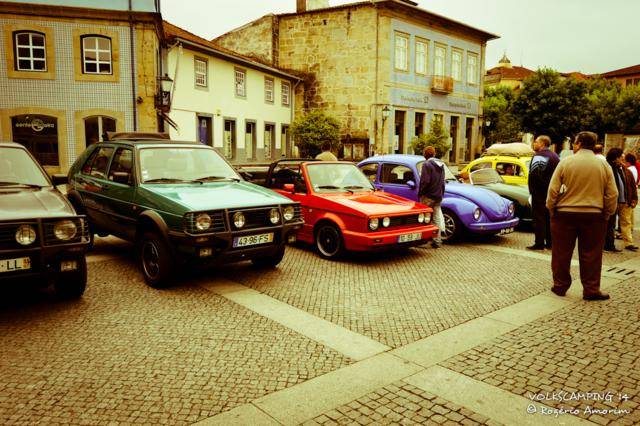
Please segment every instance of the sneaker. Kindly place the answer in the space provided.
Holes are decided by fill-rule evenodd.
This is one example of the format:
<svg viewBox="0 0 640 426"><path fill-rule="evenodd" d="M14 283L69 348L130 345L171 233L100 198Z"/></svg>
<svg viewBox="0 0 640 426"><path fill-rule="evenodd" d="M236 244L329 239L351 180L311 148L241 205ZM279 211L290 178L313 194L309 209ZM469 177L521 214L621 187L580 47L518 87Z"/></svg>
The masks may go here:
<svg viewBox="0 0 640 426"><path fill-rule="evenodd" d="M536 244L526 247L526 249L536 251L542 251L545 249L544 245L537 245Z"/></svg>
<svg viewBox="0 0 640 426"><path fill-rule="evenodd" d="M634 252L638 250L638 247L634 245L629 245L625 247L625 249L630 251L634 251Z"/></svg>
<svg viewBox="0 0 640 426"><path fill-rule="evenodd" d="M583 298L584 300L593 301L599 301L606 300L610 299L610 298L609 294L600 292L599 293L590 295L584 295Z"/></svg>
<svg viewBox="0 0 640 426"><path fill-rule="evenodd" d="M620 253L623 251L614 247L606 247L605 246L604 251L614 253Z"/></svg>

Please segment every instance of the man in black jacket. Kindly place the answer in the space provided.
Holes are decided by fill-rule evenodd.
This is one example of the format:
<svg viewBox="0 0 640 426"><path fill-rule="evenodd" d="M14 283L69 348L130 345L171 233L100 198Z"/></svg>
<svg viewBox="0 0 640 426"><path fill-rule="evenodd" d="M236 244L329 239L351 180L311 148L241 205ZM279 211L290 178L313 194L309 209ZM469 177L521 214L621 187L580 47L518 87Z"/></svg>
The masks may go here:
<svg viewBox="0 0 640 426"><path fill-rule="evenodd" d="M526 248L530 250L543 250L552 246L551 234L550 215L548 210L545 204L548 190L552 176L560 160L557 154L550 150L551 139L545 135L541 135L536 138L533 144L533 148L535 153L530 163L528 185L531 197L533 221L535 233L535 241L533 245Z"/></svg>
<svg viewBox="0 0 640 426"><path fill-rule="evenodd" d="M442 241L441 234L444 227L444 218L441 209L441 203L444 195L445 183L444 163L435 157L436 153L434 147L428 145L425 149L423 154L426 160L423 164L421 172L419 189L418 194L420 198L420 202L432 208L434 223L439 229L437 237L433 239L432 245L435 249L441 247Z"/></svg>

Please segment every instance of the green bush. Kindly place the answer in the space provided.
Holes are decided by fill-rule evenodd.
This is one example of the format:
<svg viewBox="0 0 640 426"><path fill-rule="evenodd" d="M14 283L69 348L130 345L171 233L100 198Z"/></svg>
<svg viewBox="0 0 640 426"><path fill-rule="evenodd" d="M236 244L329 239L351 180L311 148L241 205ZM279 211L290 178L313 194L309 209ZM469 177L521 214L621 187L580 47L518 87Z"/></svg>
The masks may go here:
<svg viewBox="0 0 640 426"><path fill-rule="evenodd" d="M449 135L447 133L441 120L433 120L429 132L415 137L411 141L411 147L416 155L422 155L424 150L428 146L432 146L435 148L437 158L442 158L450 149Z"/></svg>
<svg viewBox="0 0 640 426"><path fill-rule="evenodd" d="M325 112L317 109L295 119L291 127L291 133L295 140L299 150L301 157L314 157L321 152L321 147L324 141L331 142L334 152L338 144L340 132L340 124L337 119L324 113Z"/></svg>

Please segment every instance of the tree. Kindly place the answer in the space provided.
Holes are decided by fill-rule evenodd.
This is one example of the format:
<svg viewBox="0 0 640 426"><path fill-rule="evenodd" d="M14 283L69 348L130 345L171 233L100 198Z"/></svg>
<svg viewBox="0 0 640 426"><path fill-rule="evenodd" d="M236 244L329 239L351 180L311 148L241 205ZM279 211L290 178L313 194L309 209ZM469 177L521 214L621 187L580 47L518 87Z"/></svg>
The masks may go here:
<svg viewBox="0 0 640 426"><path fill-rule="evenodd" d="M620 97L621 87L617 82L600 78L594 78L587 81L587 90L585 106L585 113L583 125L583 130L588 130L596 132L602 139L606 133L614 131L619 127L616 111Z"/></svg>
<svg viewBox="0 0 640 426"><path fill-rule="evenodd" d="M447 133L441 120L433 120L429 131L427 134L423 134L414 137L411 141L411 146L415 154L422 155L424 150L427 146L433 146L436 151L436 157L441 158L450 148L449 136Z"/></svg>
<svg viewBox="0 0 640 426"><path fill-rule="evenodd" d="M627 132L640 126L640 86L628 86L621 90L620 95L617 100L615 108L616 123L619 131L623 132Z"/></svg>
<svg viewBox="0 0 640 426"><path fill-rule="evenodd" d="M296 141L296 145L299 147L301 157L313 157L320 152L323 142L328 141L333 145L336 145L339 139L340 129L340 124L337 119L324 113L324 111L318 110L313 110L295 119L291 126L291 132Z"/></svg>
<svg viewBox="0 0 640 426"><path fill-rule="evenodd" d="M562 80L558 72L548 69L543 69L524 80L522 89L513 104L513 113L519 120L523 131L530 132L537 135L546 134L555 142L561 142L567 137L571 137L584 128L586 115L585 100L588 92L586 82L572 77Z"/></svg>
<svg viewBox="0 0 640 426"><path fill-rule="evenodd" d="M510 142L519 139L520 127L520 122L516 116L511 112L513 103L516 96L514 92L511 88L505 86L489 87L485 91L483 106L483 111L485 122L490 124L482 129L487 145L489 145L500 142Z"/></svg>

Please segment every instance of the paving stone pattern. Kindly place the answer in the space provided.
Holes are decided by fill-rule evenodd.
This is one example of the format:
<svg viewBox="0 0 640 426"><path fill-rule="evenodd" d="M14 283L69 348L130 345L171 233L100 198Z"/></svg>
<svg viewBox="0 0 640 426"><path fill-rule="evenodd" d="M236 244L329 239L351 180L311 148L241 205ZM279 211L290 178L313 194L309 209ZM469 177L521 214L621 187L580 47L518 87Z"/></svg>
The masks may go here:
<svg viewBox="0 0 640 426"><path fill-rule="evenodd" d="M446 361L442 365L458 372L528 398L532 395L542 395L540 402L552 407L578 410L578 415L599 424L616 424L625 425L640 424L640 309L640 279L632 279L619 284L611 289L612 300L607 302L581 302L506 334ZM562 401L553 400L554 392L557 400L561 392L591 392L598 395L584 396ZM607 391L613 396L611 401L606 401Z"/></svg>
<svg viewBox="0 0 640 426"><path fill-rule="evenodd" d="M289 247L280 268L269 271L258 271L241 264L227 266L221 270L228 278L317 316L395 348L434 334L469 320L502 308L547 290L551 287L551 274L548 261L519 257L471 247L445 245L442 249L412 249L406 252L355 256L342 261L328 262L308 248Z"/></svg>
<svg viewBox="0 0 640 426"><path fill-rule="evenodd" d="M310 421L303 424L304 426L327 425L485 425L497 425L500 424L472 411L422 390L409 384L400 381L379 389L349 403L324 413Z"/></svg>
<svg viewBox="0 0 640 426"><path fill-rule="evenodd" d="M275 391L283 389L350 364L345 357L276 323L187 282L170 290L158 291L145 286L136 267L127 259L89 264L89 288L80 302L57 302L30 292L9 293L1 288L0 301L0 424L94 424L105 423L187 424L207 418Z"/></svg>

